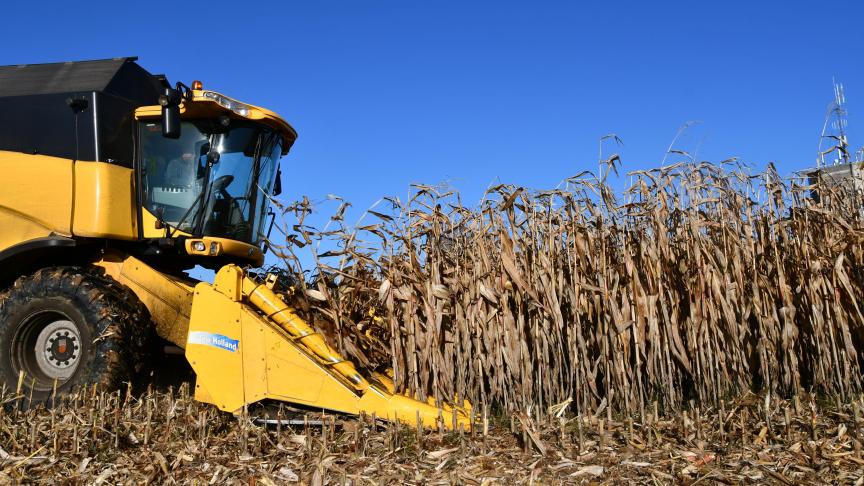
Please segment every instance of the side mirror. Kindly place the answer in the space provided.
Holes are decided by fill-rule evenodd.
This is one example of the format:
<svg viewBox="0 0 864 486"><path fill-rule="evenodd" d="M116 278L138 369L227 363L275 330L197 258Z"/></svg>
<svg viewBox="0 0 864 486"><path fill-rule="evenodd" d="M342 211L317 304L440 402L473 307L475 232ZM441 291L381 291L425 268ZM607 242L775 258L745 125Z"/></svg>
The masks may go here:
<svg viewBox="0 0 864 486"><path fill-rule="evenodd" d="M272 208L268 211L267 215L270 219L268 230L266 234L264 239L264 243L262 249L262 254L266 254L271 247L270 238L275 221L275 217L276 215Z"/></svg>
<svg viewBox="0 0 864 486"><path fill-rule="evenodd" d="M182 100L181 91L170 88L164 88L164 94L159 97L159 103L162 107L162 131L163 137L176 139L180 137L181 133L180 104Z"/></svg>
<svg viewBox="0 0 864 486"><path fill-rule="evenodd" d="M282 176L281 171L281 166L277 170L276 176L272 193L272 196L279 196L282 192L282 185L281 180Z"/></svg>

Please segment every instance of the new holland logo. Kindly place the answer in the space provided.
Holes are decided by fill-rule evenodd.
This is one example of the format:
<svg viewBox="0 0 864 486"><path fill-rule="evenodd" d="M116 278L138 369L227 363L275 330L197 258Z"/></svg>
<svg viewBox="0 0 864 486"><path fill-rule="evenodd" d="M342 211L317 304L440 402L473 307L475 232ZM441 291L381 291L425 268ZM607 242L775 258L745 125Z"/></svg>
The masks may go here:
<svg viewBox="0 0 864 486"><path fill-rule="evenodd" d="M220 334L198 331L194 331L189 333L188 341L187 342L191 344L197 344L216 347L222 349L233 352L237 351L239 345L239 341Z"/></svg>

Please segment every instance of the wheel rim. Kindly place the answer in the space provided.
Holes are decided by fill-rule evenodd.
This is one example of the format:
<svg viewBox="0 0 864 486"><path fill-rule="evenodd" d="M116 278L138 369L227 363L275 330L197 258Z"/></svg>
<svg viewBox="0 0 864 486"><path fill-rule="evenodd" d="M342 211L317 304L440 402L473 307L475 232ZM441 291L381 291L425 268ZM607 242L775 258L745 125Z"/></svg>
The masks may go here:
<svg viewBox="0 0 864 486"><path fill-rule="evenodd" d="M22 323L14 341L13 362L16 372L22 371L26 374L25 383L39 390L51 389L55 381L60 385L72 376L80 363L82 352L80 334L74 322L64 313L53 311L41 311L30 315Z"/></svg>

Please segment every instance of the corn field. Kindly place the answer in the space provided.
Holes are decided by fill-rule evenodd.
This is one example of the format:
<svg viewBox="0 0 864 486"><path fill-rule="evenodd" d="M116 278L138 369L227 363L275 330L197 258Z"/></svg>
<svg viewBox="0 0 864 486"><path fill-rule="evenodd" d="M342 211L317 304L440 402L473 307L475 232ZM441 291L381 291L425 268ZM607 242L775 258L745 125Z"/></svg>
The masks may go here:
<svg viewBox="0 0 864 486"><path fill-rule="evenodd" d="M83 387L68 395L52 397L50 408L18 390L0 389L0 484L416 484L622 484L695 483L864 484L864 395L861 382L862 316L858 303L862 290L862 218L859 196L835 186L779 177L773 169L752 176L742 167L686 163L631 174L627 188L616 192L604 176L584 173L547 192L505 185L490 188L478 207L465 207L458 194L439 187L415 186L409 199L386 198L365 213L358 224L348 225L345 201L322 229L305 223L316 208L307 200L282 206L286 245L275 249L283 294L340 350L366 369L391 368L398 387L423 397L470 399L482 413L482 426L450 432L382 422L367 416L354 418L279 407L274 417L255 405L234 417L193 399L190 385L114 391ZM303 251L311 254L312 268L303 268ZM603 168L605 175L616 168L614 156Z"/></svg>
<svg viewBox="0 0 864 486"><path fill-rule="evenodd" d="M789 397L805 391L848 399L860 392L864 321L859 303L864 295L864 230L858 195L801 179L782 179L772 167L756 175L731 160L718 165L688 161L630 174L626 189L615 191L604 174L581 173L552 190L540 191L509 185L491 186L478 207L463 206L459 194L440 187L415 185L409 199L383 198L354 226L344 220L348 203L342 203L325 228L314 229L304 222L316 208L307 200L281 206L286 246L275 248L295 304L333 338L333 344L366 368L392 368L397 386L423 397L462 398L512 411L533 409L537 414L556 404L568 404L572 412L583 413L603 408L645 416L645 409L657 401L664 410L677 410L691 400L708 405L751 390ZM311 250L314 268L303 269L299 252ZM617 169L615 155L599 168L606 174Z"/></svg>

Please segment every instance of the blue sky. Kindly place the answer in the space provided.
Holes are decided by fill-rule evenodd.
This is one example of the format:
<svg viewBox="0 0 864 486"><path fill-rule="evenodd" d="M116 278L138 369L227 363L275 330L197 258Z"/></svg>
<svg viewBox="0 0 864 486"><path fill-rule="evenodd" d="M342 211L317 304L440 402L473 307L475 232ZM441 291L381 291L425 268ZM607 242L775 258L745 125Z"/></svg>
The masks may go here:
<svg viewBox="0 0 864 486"><path fill-rule="evenodd" d="M201 2L196 5L173 2L17 2L3 6L5 22L0 35L0 65L137 55L145 68L188 83L196 79L235 98L271 108L293 123L301 136L283 164L286 199L308 195L315 201L334 193L365 209L382 195L405 195L411 182L449 182L473 202L495 180L545 189L584 169L596 169L598 137L613 131L625 141L621 151L625 170L657 166L678 128L688 121L700 121L679 141L679 147L711 161L736 156L759 167L773 160L783 173L812 166L826 107L832 97L832 76L846 84L850 140L855 149L864 143L864 34L861 2L476 2L379 1L253 2Z"/></svg>

